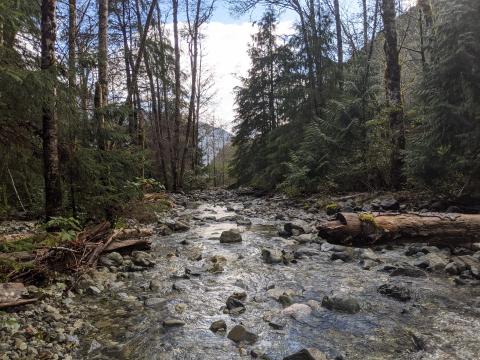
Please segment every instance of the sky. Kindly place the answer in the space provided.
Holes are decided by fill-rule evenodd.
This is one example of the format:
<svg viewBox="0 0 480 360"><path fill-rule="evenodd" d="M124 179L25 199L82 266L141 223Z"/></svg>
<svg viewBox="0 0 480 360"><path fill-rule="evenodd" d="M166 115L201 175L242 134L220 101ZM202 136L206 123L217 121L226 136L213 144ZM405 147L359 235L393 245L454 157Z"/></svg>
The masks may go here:
<svg viewBox="0 0 480 360"><path fill-rule="evenodd" d="M233 16L229 11L227 5L219 1L214 12L210 23L206 24L203 30L205 37L203 47L205 55L203 62L212 74L215 82L215 95L213 103L210 105L208 113L216 118L216 122L223 125L225 129L231 131L235 116L234 107L234 88L240 84L240 77L247 75L250 63L247 51L251 36L256 30L251 22L260 19L264 9L256 9L252 13L239 17ZM279 23L277 27L277 34L285 35L293 32L293 25L296 18L292 12L285 12L279 16ZM345 11L358 13L360 0L340 0L341 8ZM402 0L405 6L411 5L417 0Z"/></svg>

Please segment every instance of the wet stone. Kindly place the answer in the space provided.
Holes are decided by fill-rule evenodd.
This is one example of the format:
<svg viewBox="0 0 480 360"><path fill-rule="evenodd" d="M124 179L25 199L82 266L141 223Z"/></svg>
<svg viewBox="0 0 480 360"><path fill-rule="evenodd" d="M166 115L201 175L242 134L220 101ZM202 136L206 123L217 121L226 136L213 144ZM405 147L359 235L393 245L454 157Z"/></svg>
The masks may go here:
<svg viewBox="0 0 480 360"><path fill-rule="evenodd" d="M237 343L241 342L245 342L246 343L251 344L255 343L258 339L257 335L245 329L245 327L241 325L237 325L228 333L227 338Z"/></svg>
<svg viewBox="0 0 480 360"><path fill-rule="evenodd" d="M167 319L163 321L163 326L166 327L180 327L185 325L185 323L183 320L177 319Z"/></svg>
<svg viewBox="0 0 480 360"><path fill-rule="evenodd" d="M236 230L226 230L228 231L223 231L220 237L220 243L235 243L242 242L242 237L240 233Z"/></svg>
<svg viewBox="0 0 480 360"><path fill-rule="evenodd" d="M398 267L391 272L390 276L394 277L399 276L412 277L417 278L422 277L426 277L426 273L425 272L414 267L408 267L404 266L406 267Z"/></svg>
<svg viewBox="0 0 480 360"><path fill-rule="evenodd" d="M344 295L333 295L331 296L325 296L322 300L322 307L326 308L326 309L345 313L354 314L360 311L360 306L357 300L351 297Z"/></svg>
<svg viewBox="0 0 480 360"><path fill-rule="evenodd" d="M411 298L411 294L409 289L405 287L398 285L387 283L389 284L384 284L380 286L377 290L380 294L387 296L399 301L404 302L409 301Z"/></svg>
<svg viewBox="0 0 480 360"><path fill-rule="evenodd" d="M283 360L327 360L327 358L325 354L319 350L315 348L305 348L307 349L303 349L298 352L283 358Z"/></svg>
<svg viewBox="0 0 480 360"><path fill-rule="evenodd" d="M224 332L227 330L227 326L225 321L223 320L218 320L214 322L213 322L210 327L210 330L215 333L220 332Z"/></svg>
<svg viewBox="0 0 480 360"><path fill-rule="evenodd" d="M282 263L283 261L283 256L282 252L274 249L269 249L265 248L261 250L261 255L264 262L268 264L273 264Z"/></svg>

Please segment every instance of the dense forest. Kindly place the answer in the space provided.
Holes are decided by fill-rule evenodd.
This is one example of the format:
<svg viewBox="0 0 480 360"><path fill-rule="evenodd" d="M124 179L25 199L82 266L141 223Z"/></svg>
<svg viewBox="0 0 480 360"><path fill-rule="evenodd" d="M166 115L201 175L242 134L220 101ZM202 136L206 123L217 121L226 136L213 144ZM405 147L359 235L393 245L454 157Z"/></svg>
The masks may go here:
<svg viewBox="0 0 480 360"><path fill-rule="evenodd" d="M393 1L363 1L362 28L350 26L355 20L340 17L338 1L302 4L289 0L264 2L271 6L260 22L258 33L253 37L250 52L252 67L237 91L237 119L234 142L238 150L232 168L240 183L297 194L306 191L334 192L413 188L458 196L478 189L480 156L479 85L480 28L474 19L479 16L480 4L476 1L418 1L417 6L404 11ZM275 28L277 7L294 10L299 18L295 34L279 41ZM245 7L254 5L246 2Z"/></svg>
<svg viewBox="0 0 480 360"><path fill-rule="evenodd" d="M5 215L21 211L33 214L109 217L145 187L185 190L215 185L244 185L296 195L307 192L338 192L411 189L430 190L450 196L469 194L478 189L480 174L480 71L479 67L480 5L477 0L419 0L415 7L393 0L360 1L360 12L351 12L341 1L247 0L218 5L213 1L91 1L87 0L47 1L2 0L0 4L0 212ZM221 146L205 140L206 108L212 100L211 76L202 64L202 30L217 6L228 6L237 16L264 8L249 47L251 67L236 89L236 119L231 147L217 155ZM287 11L296 17L292 34L277 34L278 16Z"/></svg>

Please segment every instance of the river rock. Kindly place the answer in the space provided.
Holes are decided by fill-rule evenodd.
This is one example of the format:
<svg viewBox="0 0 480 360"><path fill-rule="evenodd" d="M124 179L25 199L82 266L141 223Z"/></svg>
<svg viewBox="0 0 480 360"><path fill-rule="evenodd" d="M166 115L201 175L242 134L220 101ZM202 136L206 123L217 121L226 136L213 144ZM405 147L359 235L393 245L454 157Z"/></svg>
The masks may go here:
<svg viewBox="0 0 480 360"><path fill-rule="evenodd" d="M297 303L295 303L291 305L282 310L282 314L293 318L297 320L307 317L311 314L312 310L313 309L309 306L305 304Z"/></svg>
<svg viewBox="0 0 480 360"><path fill-rule="evenodd" d="M252 223L250 219L242 217L237 216L236 219L236 221L237 225L242 226L248 226L252 225Z"/></svg>
<svg viewBox="0 0 480 360"><path fill-rule="evenodd" d="M410 290L409 289L402 286L388 283L380 286L377 290L380 294L387 296L399 301L405 302L410 300L411 298Z"/></svg>
<svg viewBox="0 0 480 360"><path fill-rule="evenodd" d="M319 350L315 348L305 348L307 349L303 349L298 352L283 358L283 360L327 360L327 358L325 354Z"/></svg>
<svg viewBox="0 0 480 360"><path fill-rule="evenodd" d="M163 321L163 326L166 327L178 327L186 325L184 324L186 323L182 320L178 319L175 319L171 318L173 319L167 319Z"/></svg>
<svg viewBox="0 0 480 360"><path fill-rule="evenodd" d="M294 256L296 259L300 259L306 256L315 256L320 254L320 251L314 248L303 246L301 247L300 247L294 252Z"/></svg>
<svg viewBox="0 0 480 360"><path fill-rule="evenodd" d="M241 325L237 325L228 333L227 338L237 343L240 342L244 342L249 344L253 344L254 343L258 340L258 336L255 334L245 329L245 327Z"/></svg>
<svg viewBox="0 0 480 360"><path fill-rule="evenodd" d="M215 333L220 332L220 331L223 332L227 330L227 326L225 321L223 320L218 320L214 322L213 322L210 327L210 330Z"/></svg>
<svg viewBox="0 0 480 360"><path fill-rule="evenodd" d="M352 259L351 255L346 252L333 252L330 257L331 260L333 261L337 260L341 260L344 262L348 262L352 260Z"/></svg>
<svg viewBox="0 0 480 360"><path fill-rule="evenodd" d="M117 252L112 252L108 254L105 256L115 264L113 265L119 266L123 265L124 260L121 254Z"/></svg>
<svg viewBox="0 0 480 360"><path fill-rule="evenodd" d="M438 271L443 270L448 263L448 262L445 257L443 257L436 253L431 252L427 254L421 258L428 263L428 267L427 268L432 271Z"/></svg>
<svg viewBox="0 0 480 360"><path fill-rule="evenodd" d="M282 252L274 249L270 249L264 248L261 251L261 255L264 262L268 264L273 264L282 263L283 261L283 256Z"/></svg>
<svg viewBox="0 0 480 360"><path fill-rule="evenodd" d="M307 232L308 225L305 221L299 220L295 220L297 221L285 223L284 226L284 233L288 236L297 236L301 234L303 234Z"/></svg>
<svg viewBox="0 0 480 360"><path fill-rule="evenodd" d="M236 230L232 229L232 230L223 231L220 237L220 243L235 243L242 242L242 237L240 233Z"/></svg>
<svg viewBox="0 0 480 360"><path fill-rule="evenodd" d="M101 294L101 290L96 286L89 286L86 290L87 293L91 295L99 295Z"/></svg>
<svg viewBox="0 0 480 360"><path fill-rule="evenodd" d="M160 280L156 279L152 279L150 282L149 287L150 290L154 292L158 292L162 287L162 282Z"/></svg>
<svg viewBox="0 0 480 360"><path fill-rule="evenodd" d="M460 271L459 267L456 262L452 261L446 265L444 269L447 274L452 275L457 275L461 272Z"/></svg>
<svg viewBox="0 0 480 360"><path fill-rule="evenodd" d="M397 267L390 273L390 276L394 277L399 276L412 277L416 278L421 277L426 277L426 273L423 271L412 266L408 266L407 265L403 266Z"/></svg>
<svg viewBox="0 0 480 360"><path fill-rule="evenodd" d="M165 304L167 301L167 300L163 298L153 297L155 298L150 298L145 300L144 302L145 306L150 307L154 307Z"/></svg>
<svg viewBox="0 0 480 360"><path fill-rule="evenodd" d="M155 264L150 255L150 254L147 253L143 251L133 251L132 254L132 261L136 266L145 267L153 267Z"/></svg>
<svg viewBox="0 0 480 360"><path fill-rule="evenodd" d="M226 305L227 309L236 313L241 313L245 311L245 305L238 299L233 295L227 298Z"/></svg>
<svg viewBox="0 0 480 360"><path fill-rule="evenodd" d="M322 307L327 309L345 313L354 314L360 311L360 305L356 299L342 294L337 294L330 296L324 296L322 300Z"/></svg>

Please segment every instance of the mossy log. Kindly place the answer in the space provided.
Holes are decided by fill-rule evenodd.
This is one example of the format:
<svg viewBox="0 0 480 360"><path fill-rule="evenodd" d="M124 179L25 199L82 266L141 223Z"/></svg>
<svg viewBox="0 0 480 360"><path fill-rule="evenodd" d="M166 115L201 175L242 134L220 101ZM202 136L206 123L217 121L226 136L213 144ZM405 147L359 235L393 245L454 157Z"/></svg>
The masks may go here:
<svg viewBox="0 0 480 360"><path fill-rule="evenodd" d="M338 213L335 219L320 224L318 228L320 236L331 242L352 245L365 245L382 242L418 242L434 244L459 245L467 246L472 243L480 241L480 214L425 213Z"/></svg>

